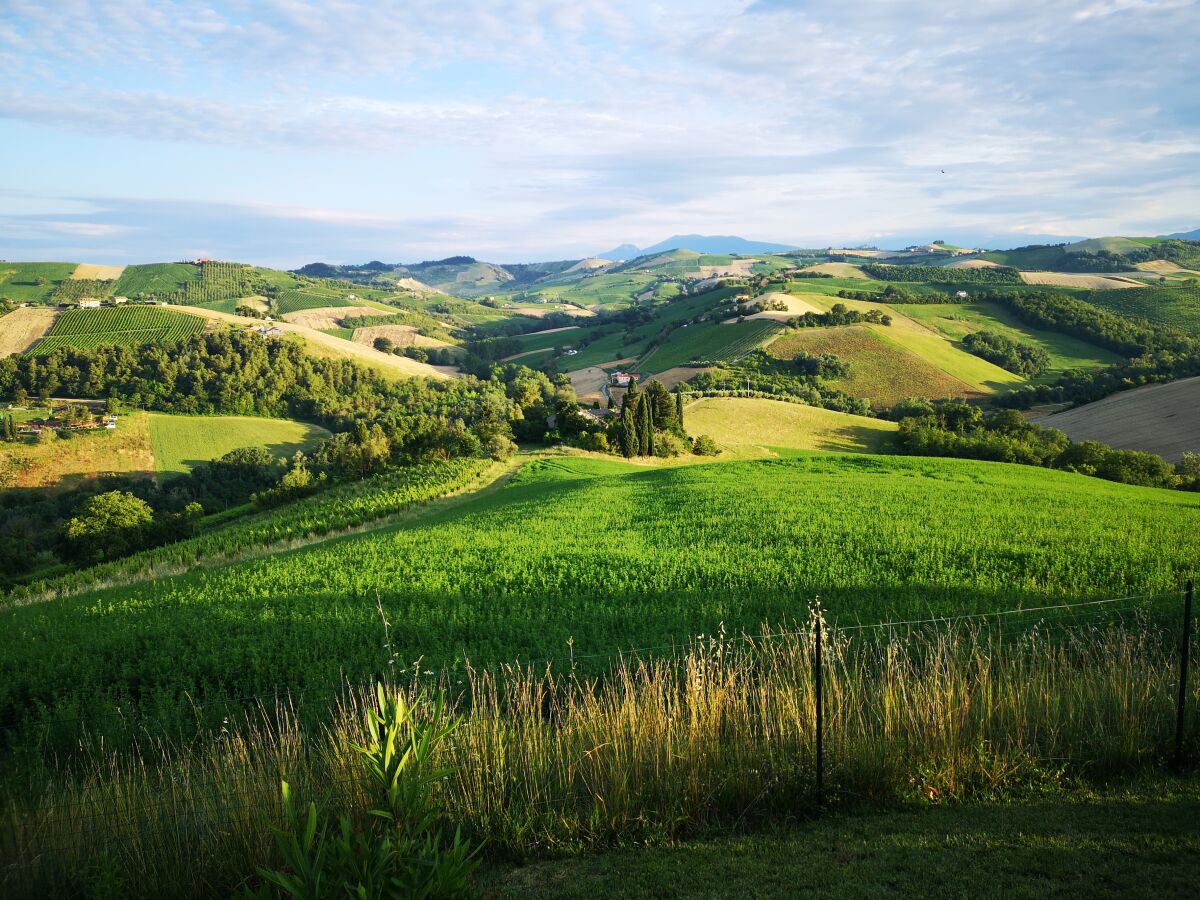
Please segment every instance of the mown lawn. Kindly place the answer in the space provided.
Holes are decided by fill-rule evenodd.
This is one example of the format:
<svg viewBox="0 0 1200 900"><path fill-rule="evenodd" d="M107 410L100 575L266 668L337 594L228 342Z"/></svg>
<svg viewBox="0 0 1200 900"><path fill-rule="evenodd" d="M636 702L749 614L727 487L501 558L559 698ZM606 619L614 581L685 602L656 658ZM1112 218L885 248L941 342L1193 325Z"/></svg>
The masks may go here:
<svg viewBox="0 0 1200 900"><path fill-rule="evenodd" d="M977 804L836 815L769 832L656 848L630 849L485 871L480 879L485 895L498 898L636 897L819 897L823 898L904 897L1077 898L1082 897L1195 898L1200 882L1200 782L1195 775L1178 780L1162 775L1131 786L1076 791L1064 797L1007 804Z"/></svg>

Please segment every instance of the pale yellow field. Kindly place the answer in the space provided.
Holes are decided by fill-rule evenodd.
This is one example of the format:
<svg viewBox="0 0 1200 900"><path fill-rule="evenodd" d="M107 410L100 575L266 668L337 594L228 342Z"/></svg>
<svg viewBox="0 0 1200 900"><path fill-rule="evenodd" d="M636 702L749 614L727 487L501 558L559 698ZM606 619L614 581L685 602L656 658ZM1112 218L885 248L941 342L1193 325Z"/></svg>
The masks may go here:
<svg viewBox="0 0 1200 900"><path fill-rule="evenodd" d="M748 320L772 319L779 321L785 321L809 312L820 313L821 309L810 302L796 295L777 292L772 292L757 298L754 305L759 308L769 301L776 300L781 301L788 306L786 310L764 310L744 317ZM730 324L738 322L737 317L722 322L722 324Z"/></svg>
<svg viewBox="0 0 1200 900"><path fill-rule="evenodd" d="M70 279L81 280L115 280L121 277L125 268L125 265L111 266L80 263L71 275Z"/></svg>
<svg viewBox="0 0 1200 900"><path fill-rule="evenodd" d="M1139 263L1135 266L1138 270L1166 276L1191 277L1200 276L1200 271L1183 268L1176 264L1164 259L1160 259Z"/></svg>
<svg viewBox="0 0 1200 900"><path fill-rule="evenodd" d="M999 264L986 259L969 259L952 262L947 264L946 268L970 269L999 267Z"/></svg>
<svg viewBox="0 0 1200 900"><path fill-rule="evenodd" d="M1143 287L1144 285L1135 280L1110 276L1082 274L1047 272L1024 272L1019 273L1026 284L1051 285L1085 288L1093 290L1101 290Z"/></svg>
<svg viewBox="0 0 1200 900"><path fill-rule="evenodd" d="M286 333L297 335L304 340L307 352L320 358L350 359L374 369L384 375L395 378L408 377L451 378L459 376L459 372L452 367L432 366L406 357L380 353L368 347L327 334L319 330L288 322L279 322L278 327ZM210 320L243 326L259 326L264 324L259 320L197 307L179 306L180 310L191 312Z"/></svg>
<svg viewBox="0 0 1200 900"><path fill-rule="evenodd" d="M702 278L722 276L748 276L752 274L752 266L760 260L754 259L736 259L725 265L699 265L698 275Z"/></svg>
<svg viewBox="0 0 1200 900"><path fill-rule="evenodd" d="M354 331L353 338L354 342L371 346L376 338L385 337L391 340L394 346L401 347L444 348L452 345L444 341L419 334L415 327L406 325L380 325L359 328Z"/></svg>
<svg viewBox="0 0 1200 900"><path fill-rule="evenodd" d="M555 312L577 317L592 317L596 315L595 311L571 305L535 305L533 306L505 306L506 310L534 318L541 318Z"/></svg>
<svg viewBox="0 0 1200 900"><path fill-rule="evenodd" d="M326 307L298 311L282 315L284 321L309 328L321 330L340 327L342 319L349 317L359 317L384 315L383 311L370 307Z"/></svg>
<svg viewBox="0 0 1200 900"><path fill-rule="evenodd" d="M773 448L851 452L880 452L890 446L893 434L899 427L896 423L775 400L755 398L703 398L687 405L684 411L685 429L693 436L707 434L726 450L738 453L751 448L766 452Z"/></svg>
<svg viewBox="0 0 1200 900"><path fill-rule="evenodd" d="M566 270L566 273L603 268L612 264L612 261L599 258L587 258L578 262Z"/></svg>
<svg viewBox="0 0 1200 900"><path fill-rule="evenodd" d="M0 318L0 358L16 353L22 353L27 350L43 337L53 324L58 314L52 309L37 307L26 307L17 309Z"/></svg>
<svg viewBox="0 0 1200 900"><path fill-rule="evenodd" d="M805 267L800 271L808 271L822 273L837 277L863 278L867 277L861 268L850 263L838 262L832 262Z"/></svg>

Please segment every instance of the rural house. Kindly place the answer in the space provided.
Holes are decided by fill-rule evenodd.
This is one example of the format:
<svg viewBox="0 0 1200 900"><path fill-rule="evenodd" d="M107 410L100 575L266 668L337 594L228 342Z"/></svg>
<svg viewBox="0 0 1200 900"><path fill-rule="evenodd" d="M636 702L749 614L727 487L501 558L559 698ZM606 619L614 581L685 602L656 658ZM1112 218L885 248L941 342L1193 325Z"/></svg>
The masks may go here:
<svg viewBox="0 0 1200 900"><path fill-rule="evenodd" d="M79 308L100 308L102 302L98 299L92 298L81 298L79 302Z"/></svg>

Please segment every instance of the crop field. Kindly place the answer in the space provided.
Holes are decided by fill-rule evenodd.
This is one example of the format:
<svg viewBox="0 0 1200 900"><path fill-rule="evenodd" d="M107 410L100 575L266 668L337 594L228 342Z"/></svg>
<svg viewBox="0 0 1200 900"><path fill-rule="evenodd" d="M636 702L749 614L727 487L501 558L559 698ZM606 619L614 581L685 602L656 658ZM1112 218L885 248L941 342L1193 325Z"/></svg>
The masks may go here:
<svg viewBox="0 0 1200 900"><path fill-rule="evenodd" d="M1155 286L1117 291L1099 291L1088 293L1082 298L1096 306L1117 314L1142 318L1181 329L1195 335L1200 335L1200 281L1189 284Z"/></svg>
<svg viewBox="0 0 1200 900"><path fill-rule="evenodd" d="M693 436L704 434L736 454L751 448L771 452L787 449L850 452L883 452L891 446L893 433L899 428L895 423L879 419L852 415L799 404L759 398L709 397L694 401L685 407L686 430Z"/></svg>
<svg viewBox="0 0 1200 900"><path fill-rule="evenodd" d="M1148 385L1114 394L1094 402L1060 412L1039 420L1039 424L1061 429L1074 441L1094 440L1122 449L1145 450L1162 456L1170 462L1179 462L1184 452L1200 452L1200 376L1167 383Z"/></svg>
<svg viewBox="0 0 1200 900"><path fill-rule="evenodd" d="M946 337L908 315L909 306L902 305L892 306L871 301L858 301L808 295L806 299L825 310L840 302L850 309L860 311L879 309L893 317L891 326L867 325L878 337L895 347L915 355L950 377L965 383L979 392L986 393L1005 390L1026 383L1024 378L980 358L962 349Z"/></svg>
<svg viewBox="0 0 1200 900"><path fill-rule="evenodd" d="M69 279L76 267L76 263L38 262L32 263L0 262L0 298L6 298L18 302L47 302L60 282Z"/></svg>
<svg viewBox="0 0 1200 900"><path fill-rule="evenodd" d="M828 383L854 397L870 400L876 407L887 408L908 397L924 397L930 399L979 396L981 392L971 385L951 376L920 357L890 342L868 326L856 325L828 328L801 329L778 338L767 347L767 353L781 359L793 359L799 352L836 355L851 368L849 375Z"/></svg>
<svg viewBox="0 0 1200 900"><path fill-rule="evenodd" d="M58 304L72 304L83 298L90 298L101 299L110 296L113 292L116 282L111 280L100 280L68 278L60 282L48 299L52 302Z"/></svg>
<svg viewBox="0 0 1200 900"><path fill-rule="evenodd" d="M291 420L235 416L188 416L151 413L148 418L156 472L166 476L188 473L201 463L215 459L234 449L257 446L265 447L277 457L289 457L298 452L310 452L329 436L329 431L321 427Z"/></svg>
<svg viewBox="0 0 1200 900"><path fill-rule="evenodd" d="M126 346L182 340L204 329L206 323L199 317L159 307L145 306L125 306L113 308L67 310L60 315L46 335L29 353L42 355L60 347L72 347L86 349L102 346Z"/></svg>
<svg viewBox="0 0 1200 900"><path fill-rule="evenodd" d="M189 263L157 263L126 266L113 291L118 295L134 297L144 294L171 294L185 290L188 285L198 282L200 275L199 266Z"/></svg>
<svg viewBox="0 0 1200 900"><path fill-rule="evenodd" d="M702 323L673 331L667 342L648 355L641 365L652 373L698 361L709 362L735 362L757 349L781 329L780 323L770 320L754 320L733 324Z"/></svg>
<svg viewBox="0 0 1200 900"><path fill-rule="evenodd" d="M803 619L809 599L819 594L833 619L845 623L984 611L1175 589L1196 558L1200 495L1124 486L1068 473L965 460L817 454L795 459L646 469L613 461L562 459L531 464L501 488L408 522L283 553L197 569L173 577L160 568L144 581L0 611L0 628L20 638L0 644L0 721L34 727L42 714L100 715L105 708L141 709L164 723L195 721L189 698L252 695L285 686L316 690L369 677L388 665L389 654L431 670L469 658L477 664L564 654L571 638L577 655L656 645L691 636ZM316 497L310 529L320 529L322 516L343 514ZM200 538L220 545L221 531Z"/></svg>
<svg viewBox="0 0 1200 900"><path fill-rule="evenodd" d="M331 292L316 292L308 290L288 290L280 292L275 301L275 310L281 315L313 309L337 307L352 307L357 305L357 301L347 299Z"/></svg>
<svg viewBox="0 0 1200 900"><path fill-rule="evenodd" d="M1075 368L1093 368L1115 364L1121 360L1116 354L1073 337L1055 332L1039 330L1022 322L1001 305L979 301L968 304L924 305L918 304L903 306L904 315L952 340L959 341L967 334L982 330L1001 334L1013 340L1042 348L1050 356L1050 368L1036 380L1053 380L1062 371Z"/></svg>
<svg viewBox="0 0 1200 900"><path fill-rule="evenodd" d="M587 308L611 306L616 307L631 305L635 302L635 298L657 280L654 274L638 272L625 272L597 275L560 287L545 287L530 294L574 304Z"/></svg>

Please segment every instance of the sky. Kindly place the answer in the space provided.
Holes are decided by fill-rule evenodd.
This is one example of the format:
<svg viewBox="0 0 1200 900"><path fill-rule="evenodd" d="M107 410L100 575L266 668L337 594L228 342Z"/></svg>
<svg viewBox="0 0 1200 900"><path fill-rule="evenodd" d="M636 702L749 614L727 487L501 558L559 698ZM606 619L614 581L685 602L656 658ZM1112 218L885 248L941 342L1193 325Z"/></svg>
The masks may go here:
<svg viewBox="0 0 1200 900"><path fill-rule="evenodd" d="M1004 247L1060 237L1166 233L1200 228L1200 0L1044 0L1037 2L874 0L624 2L620 0L374 0L189 2L185 0L0 0L0 258L126 263L206 256L288 267L310 262L416 261L463 253L498 262L578 258L628 241L643 247L677 233L727 234L810 247L926 241Z"/></svg>

